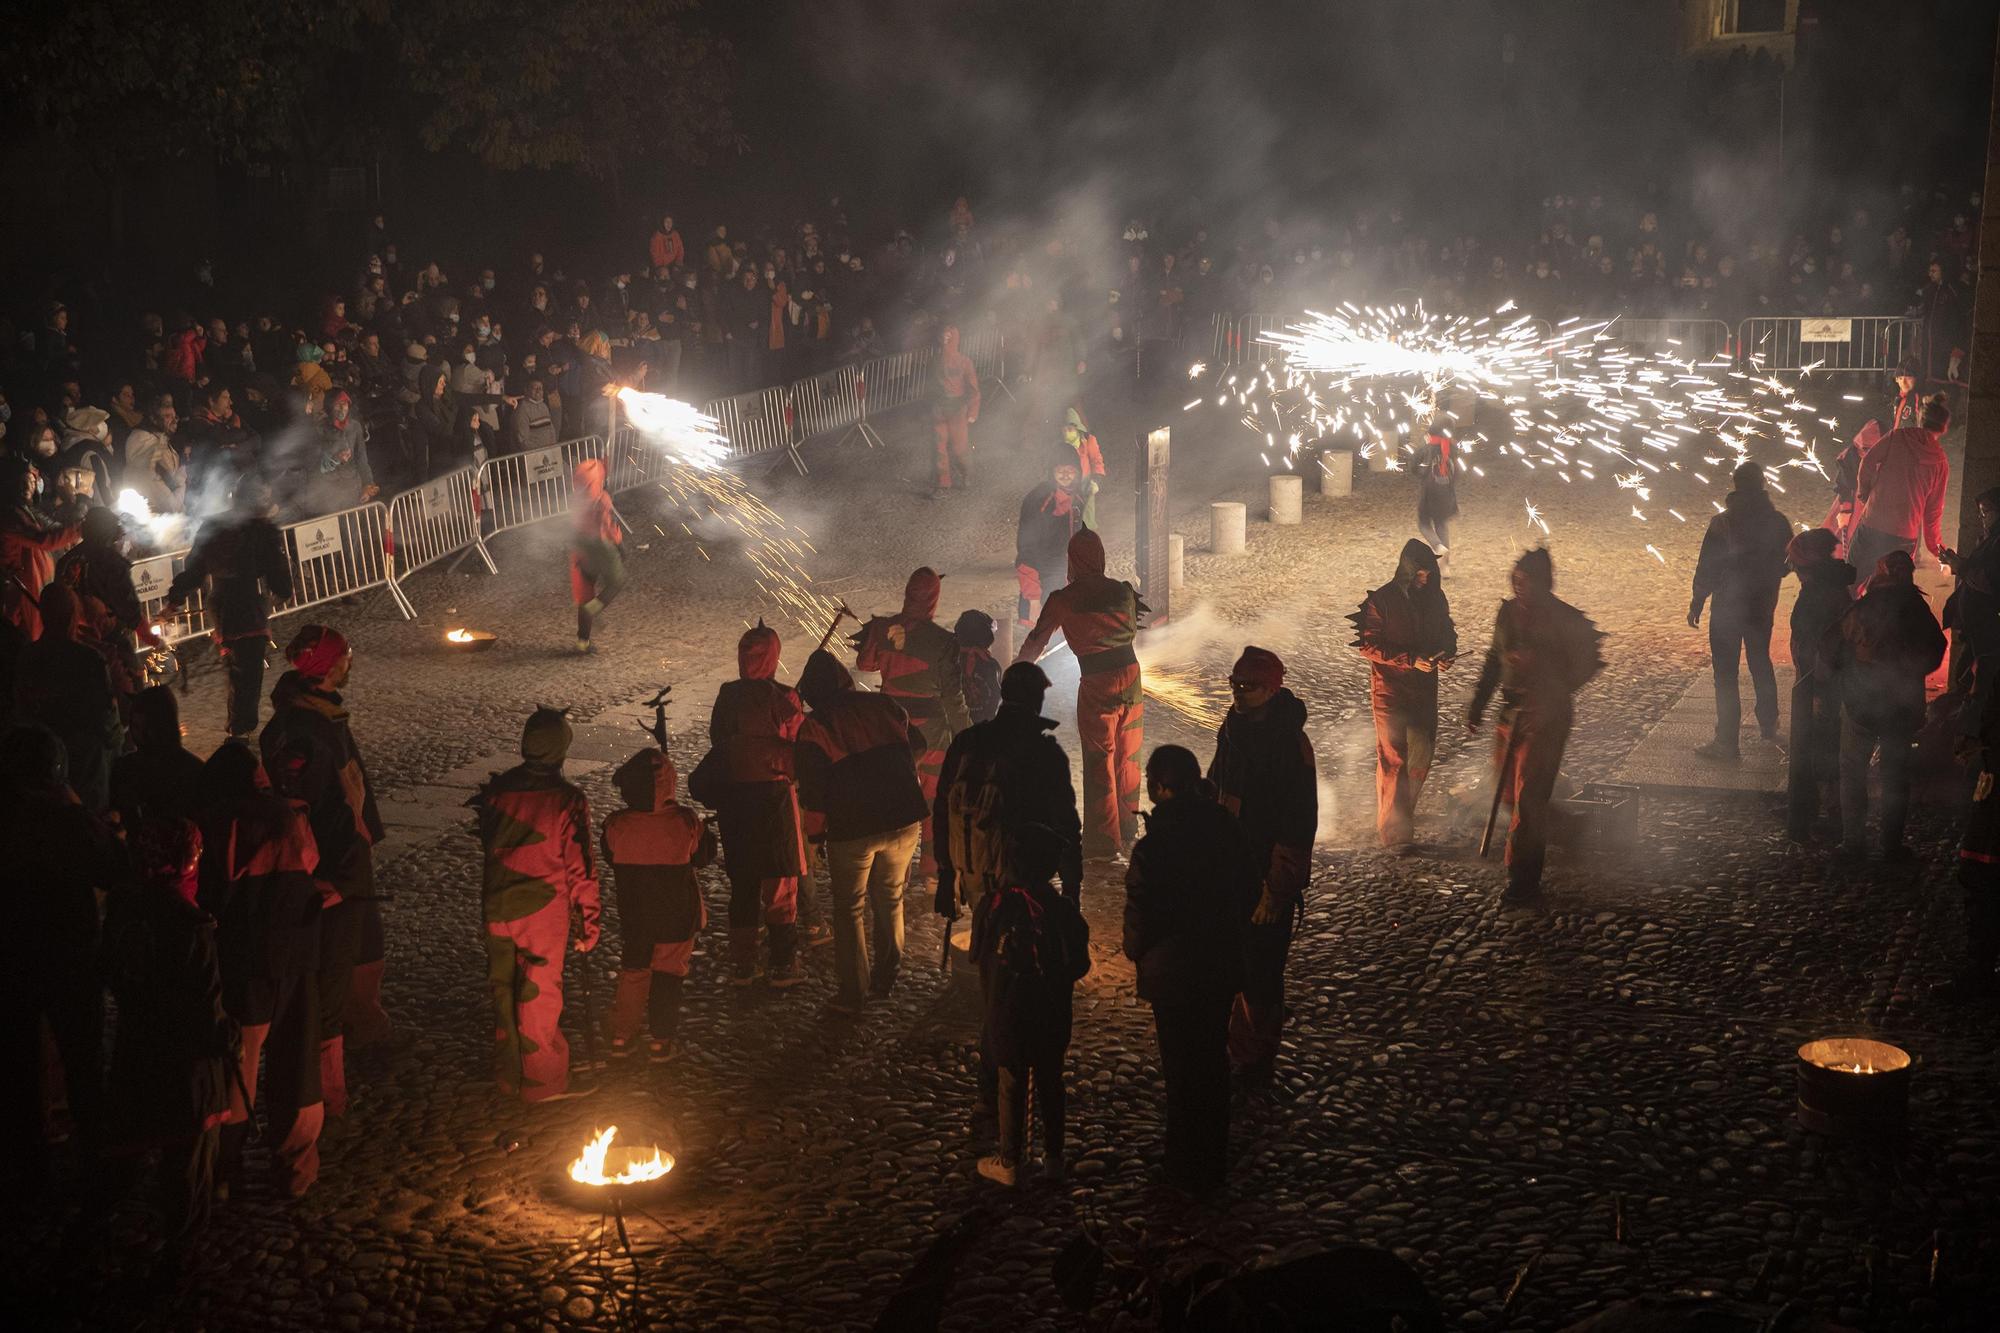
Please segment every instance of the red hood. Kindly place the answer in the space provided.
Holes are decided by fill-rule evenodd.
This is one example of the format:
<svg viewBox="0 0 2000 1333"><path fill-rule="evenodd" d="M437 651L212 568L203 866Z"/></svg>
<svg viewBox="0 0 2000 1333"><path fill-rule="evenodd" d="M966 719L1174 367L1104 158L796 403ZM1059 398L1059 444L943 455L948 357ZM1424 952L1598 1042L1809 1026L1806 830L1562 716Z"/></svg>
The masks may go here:
<svg viewBox="0 0 2000 1333"><path fill-rule="evenodd" d="M760 621L758 625L745 632L739 641L737 652L740 677L744 679L770 679L774 677L781 653L781 642L777 633Z"/></svg>
<svg viewBox="0 0 2000 1333"><path fill-rule="evenodd" d="M1067 570L1069 579L1073 581L1084 575L1103 576L1105 568L1105 553L1101 539L1095 531L1085 528L1078 531L1070 540L1067 553L1068 557Z"/></svg>
<svg viewBox="0 0 2000 1333"><path fill-rule="evenodd" d="M604 493L606 484L606 473L604 461L598 459L587 459L577 465L574 475L574 483L578 489L593 498Z"/></svg>
<svg viewBox="0 0 2000 1333"><path fill-rule="evenodd" d="M928 620L934 618L941 595L941 576L928 567L921 567L913 572L906 584L903 605L903 614Z"/></svg>
<svg viewBox="0 0 2000 1333"><path fill-rule="evenodd" d="M944 356L949 357L957 355L959 351L960 339L959 329L954 325L947 325L942 329L941 342Z"/></svg>

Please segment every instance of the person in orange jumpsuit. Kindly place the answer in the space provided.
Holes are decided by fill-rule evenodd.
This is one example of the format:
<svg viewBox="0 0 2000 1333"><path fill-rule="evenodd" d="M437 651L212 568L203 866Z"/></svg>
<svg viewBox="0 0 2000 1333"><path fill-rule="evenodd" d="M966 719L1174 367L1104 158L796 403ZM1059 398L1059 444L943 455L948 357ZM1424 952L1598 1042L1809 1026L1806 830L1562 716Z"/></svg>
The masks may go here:
<svg viewBox="0 0 2000 1333"><path fill-rule="evenodd" d="M1034 627L1021 646L1015 661L1036 662L1056 632L1061 631L1079 663L1076 722L1083 758L1083 834L1085 855L1100 858L1119 855L1135 839L1140 781L1139 752L1143 744L1144 703L1140 668L1134 647L1139 617L1147 609L1130 583L1106 577L1104 545L1096 532L1084 528L1071 539L1068 550L1068 584L1048 596Z"/></svg>
<svg viewBox="0 0 2000 1333"><path fill-rule="evenodd" d="M648 1031L650 1060L663 1063L677 1055L682 988L693 954L695 937L707 918L695 870L714 861L716 836L695 811L675 799L679 777L668 753L651 748L634 754L613 776L627 807L605 819L601 845L615 876L621 927L620 971L611 1017L612 1057L630 1055L643 1025Z"/></svg>
<svg viewBox="0 0 2000 1333"><path fill-rule="evenodd" d="M794 746L805 712L796 690L774 679L782 650L778 634L761 622L743 634L738 645L739 678L721 685L711 711L710 751L688 780L690 796L716 811L730 894L731 985L746 986L756 981L759 921L768 935L770 987L781 990L801 983L805 974L797 958L798 879L810 868L795 781Z"/></svg>
<svg viewBox="0 0 2000 1333"><path fill-rule="evenodd" d="M601 459L586 459L575 468L570 555L570 574L573 599L577 608L577 651L592 652L592 631L595 617L609 604L622 586L625 577L621 552L622 529L606 487L606 465Z"/></svg>
<svg viewBox="0 0 2000 1333"><path fill-rule="evenodd" d="M574 915L580 919L579 952L590 952L599 940L600 891L592 854L587 797L560 772L574 733L562 710L538 707L525 724L521 744L523 763L487 781L473 799L484 857L482 900L489 968L488 978L496 1014L496 1074L501 1090L533 1104L570 1095L569 1047L561 1028L563 968Z"/></svg>
<svg viewBox="0 0 2000 1333"><path fill-rule="evenodd" d="M981 402L978 371L971 360L959 351L960 333L956 325L947 325L941 332L939 354L933 370L930 392L937 461L936 493L940 494L953 486L953 467L955 462L961 487L971 485L971 451L968 428L978 420Z"/></svg>
<svg viewBox="0 0 2000 1333"><path fill-rule="evenodd" d="M918 568L907 580L902 610L894 616L872 618L854 638L857 670L880 672L882 692L900 705L924 737L925 747L917 756L917 771L927 808L934 802L944 757L954 735L970 726L960 672L958 638L934 620L941 593L941 576L926 566ZM936 874L936 833L934 821L926 819L918 874L929 878Z"/></svg>
<svg viewBox="0 0 2000 1333"><path fill-rule="evenodd" d="M1439 559L1426 540L1410 539L1403 549L1395 579L1368 594L1358 611L1348 618L1358 627L1354 645L1371 665L1371 702L1377 740L1378 837L1384 847L1408 849L1412 836L1414 806L1428 775L1436 740L1439 672L1450 667L1457 655L1457 635L1441 585Z"/></svg>
<svg viewBox="0 0 2000 1333"><path fill-rule="evenodd" d="M1572 695L1605 666L1598 649L1602 636L1583 612L1553 596L1553 562L1545 548L1534 548L1517 559L1511 575L1513 596L1500 605L1490 644L1467 716L1468 731L1477 734L1496 687L1504 702L1495 736L1495 761L1500 800L1513 807L1506 849L1508 885L1503 901L1522 905L1538 901L1546 850L1549 805L1573 720Z"/></svg>
<svg viewBox="0 0 2000 1333"><path fill-rule="evenodd" d="M1089 429L1080 407L1072 406L1066 410L1062 435L1063 444L1076 452L1080 478L1078 490L1082 498L1082 526L1098 529L1096 501L1106 474L1106 467L1097 438Z"/></svg>

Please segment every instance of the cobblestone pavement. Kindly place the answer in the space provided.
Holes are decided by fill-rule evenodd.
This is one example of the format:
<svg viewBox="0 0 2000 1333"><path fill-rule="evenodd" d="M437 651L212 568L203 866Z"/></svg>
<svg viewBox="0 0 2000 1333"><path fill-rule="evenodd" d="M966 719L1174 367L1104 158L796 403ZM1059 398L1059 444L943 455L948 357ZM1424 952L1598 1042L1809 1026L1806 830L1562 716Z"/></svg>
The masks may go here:
<svg viewBox="0 0 2000 1333"><path fill-rule="evenodd" d="M741 563L657 536L633 552L627 596L604 617L597 657L572 656L558 532L502 537L500 578L432 572L416 580L417 622L376 604L329 611L358 645L350 703L394 832L378 878L391 892L387 1004L401 1031L393 1053L359 1064L352 1113L328 1129L323 1183L295 1205L255 1191L223 1206L182 1287L164 1296L140 1287L148 1226L136 1208L88 1239L63 1233L60 1208L13 1227L18 1292L43 1328L865 1328L937 1230L982 1204L998 1208L962 1266L947 1327L1081 1327L1055 1298L1050 1259L1078 1230L1239 1260L1300 1240L1365 1240L1411 1260L1459 1327L1555 1328L1625 1295L1688 1287L1798 1301L1861 1328L1985 1328L2000 1297L1993 1014L1946 1010L1925 995L1947 966L1958 923L1946 821L1919 818L1920 863L1905 874L1842 871L1784 844L1770 803L1650 797L1632 856L1556 860L1545 914L1499 912L1496 873L1437 812L1481 765L1448 720L1428 808L1436 841L1425 856L1393 860L1370 849L1372 734L1345 613L1392 569L1414 505L1401 477L1360 476L1353 499L1310 500L1300 528L1254 523L1247 557L1206 556L1206 497L1246 485L1243 448L1197 414L1174 417L1179 519L1190 549L1177 658L1218 678L1246 639L1286 654L1322 760L1323 844L1291 973L1292 1023L1277 1088L1238 1105L1230 1186L1211 1206L1185 1204L1148 1176L1162 1126L1156 1048L1117 946L1120 885L1099 873L1084 888L1094 944L1070 1058L1073 1180L999 1198L972 1173L992 1128L974 1121L975 1006L965 968L940 975L938 924L914 891L902 984L857 1020L830 1016L831 956L815 952L810 983L782 994L722 987L711 928L689 985L690 1056L670 1066L611 1069L595 1097L524 1111L493 1092L474 847L459 807L471 782L507 762L522 718L536 702L568 703L584 718L574 768L607 813L609 764L641 743L633 701L674 680L676 756L685 772L700 752L707 706L754 604ZM920 422L892 420L887 451L816 449L809 480L773 471L763 484L817 539L817 574L859 610L894 608L907 569L928 560L948 574L943 610L1010 604L1013 512L1046 451L1023 444L1018 410L999 403L980 424L981 490L924 501ZM1582 695L1569 774L1604 777L1703 664L1705 643L1681 622L1697 531L1658 524L1640 535L1609 486L1544 490L1562 593L1609 630L1610 669ZM1793 1051L1807 1037L1854 1031L1882 1034L1918 1056L1907 1140L1843 1145L1805 1135L1793 1121ZM1519 478L1469 481L1449 582L1467 658L1446 680L1446 710L1462 710L1512 553L1526 540ZM595 1126L681 1154L665 1200L627 1219L641 1284L598 1213L569 1209L550 1186ZM570 1023L581 1054L586 992L607 1009L614 949L569 965ZM1141 413L1115 402L1094 412L1121 488ZM1199 726L1155 704L1147 738L1209 748ZM492 653L450 657L439 637L457 623L499 631ZM187 701L199 744L221 720L213 675ZM1105 499L1114 565L1129 558L1129 504ZM809 646L787 628L788 674ZM712 878L712 922L727 890Z"/></svg>

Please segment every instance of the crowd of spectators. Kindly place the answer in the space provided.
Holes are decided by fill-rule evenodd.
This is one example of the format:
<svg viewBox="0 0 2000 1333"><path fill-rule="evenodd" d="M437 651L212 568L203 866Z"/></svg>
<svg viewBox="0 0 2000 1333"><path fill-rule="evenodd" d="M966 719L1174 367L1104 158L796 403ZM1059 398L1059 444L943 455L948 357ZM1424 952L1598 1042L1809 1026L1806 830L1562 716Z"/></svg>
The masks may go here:
<svg viewBox="0 0 2000 1333"><path fill-rule="evenodd" d="M1146 367L1145 345L1174 345L1218 315L1421 296L1433 310L1485 311L1510 300L1534 315L1741 317L1756 314L1921 314L1925 382L1961 379L1979 195L1907 185L1884 201L1852 204L1742 240L1698 224L1696 210L1592 190L1548 196L1521 234L1496 237L1397 205L1289 223L1274 217L1226 237L1197 222L1132 219L1121 228L979 222L963 197L929 225L858 237L837 198L788 227L742 236L720 223L699 234L668 214L624 245L631 261L586 273L540 251L515 264L410 253L381 214L368 220L347 279L323 291L236 309L127 310L90 288L0 323L0 401L10 530L74 529L84 509L133 491L154 515L219 513L246 471L268 481L280 521L344 507L496 453L530 449L604 428L607 385L627 384L698 400L795 380L843 362L933 345L943 325L996 327L1007 337L1010 374Z"/></svg>

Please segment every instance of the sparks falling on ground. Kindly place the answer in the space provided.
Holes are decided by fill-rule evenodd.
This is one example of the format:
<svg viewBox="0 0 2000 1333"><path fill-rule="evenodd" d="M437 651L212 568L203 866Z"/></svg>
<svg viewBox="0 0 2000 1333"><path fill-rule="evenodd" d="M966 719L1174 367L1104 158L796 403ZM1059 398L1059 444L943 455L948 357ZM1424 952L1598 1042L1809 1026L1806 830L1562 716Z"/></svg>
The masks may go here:
<svg viewBox="0 0 2000 1333"><path fill-rule="evenodd" d="M1400 467L1434 418L1445 412L1469 472L1486 475L1471 459L1482 453L1567 484L1596 483L1603 472L1644 501L1675 472L1707 487L1751 456L1753 448L1783 450L1761 458L1772 488L1782 493L1786 468L1827 476L1821 458L1840 447L1821 434L1835 425L1752 355L1744 369L1725 355L1704 360L1683 355L1676 340L1661 346L1637 346L1623 338L1618 322L1567 321L1551 330L1505 305L1482 318L1434 315L1420 303L1384 307L1340 306L1331 314L1311 313L1283 330L1264 334L1253 352L1260 362L1227 373L1216 386L1214 406L1237 414L1267 464L1293 465L1307 443L1340 437L1355 442L1362 457L1381 456L1390 470ZM1529 526L1549 534L1548 506L1529 501ZM1449 409L1474 394L1480 406L1475 420L1458 419ZM1638 542L1634 556L1665 558ZM1646 521L1644 508L1631 506L1634 522Z"/></svg>
<svg viewBox="0 0 2000 1333"><path fill-rule="evenodd" d="M686 403L626 388L617 393L640 447L621 441L628 453L622 460L651 480L681 514L680 528L695 541L704 560L710 558L697 526L718 523L740 542L743 553L756 572L755 584L802 629L817 633L840 603L814 589L805 561L815 553L806 536L755 493L743 477L721 465L729 456L728 442L717 422Z"/></svg>

